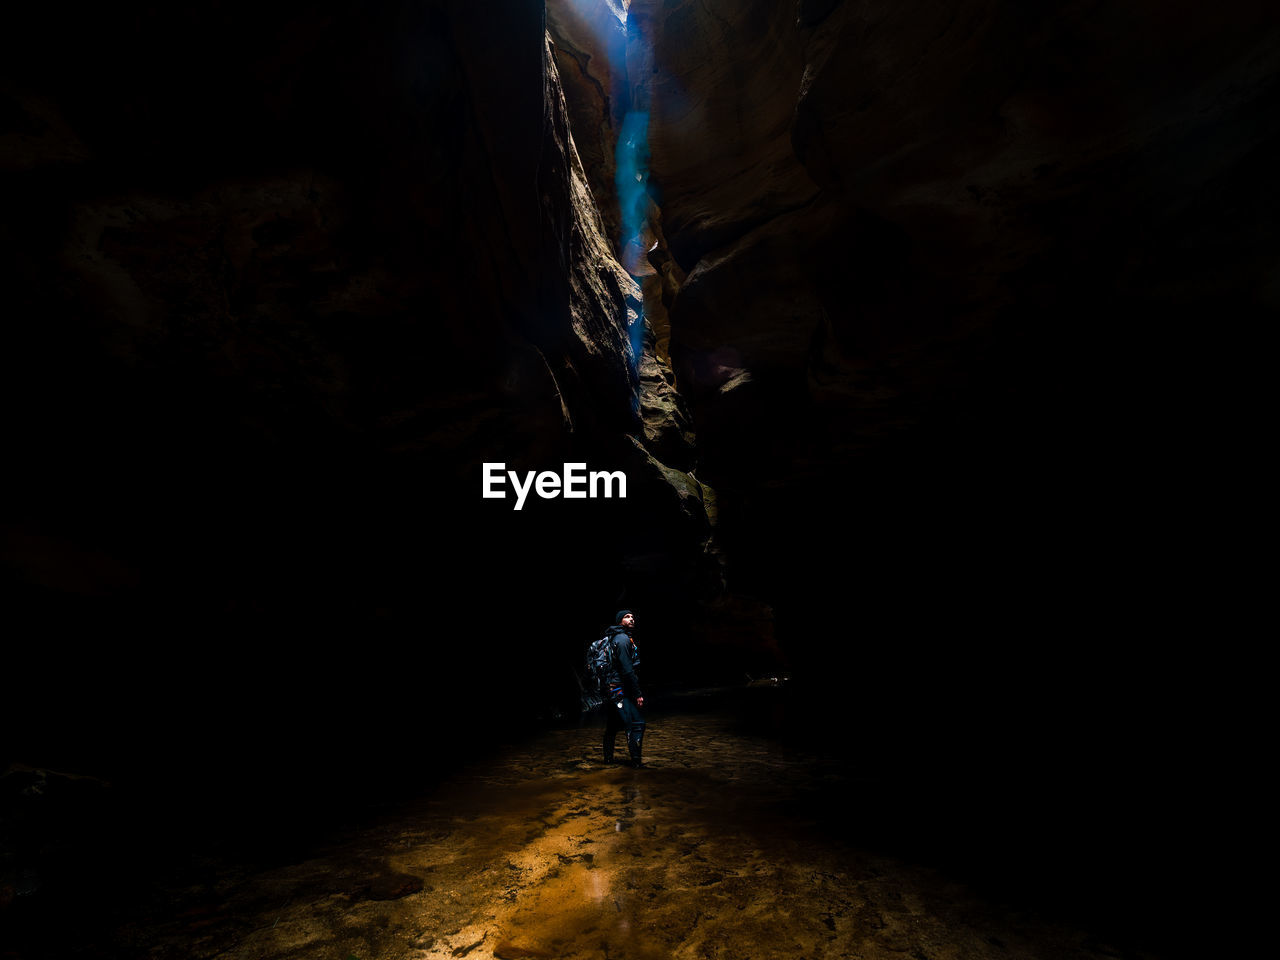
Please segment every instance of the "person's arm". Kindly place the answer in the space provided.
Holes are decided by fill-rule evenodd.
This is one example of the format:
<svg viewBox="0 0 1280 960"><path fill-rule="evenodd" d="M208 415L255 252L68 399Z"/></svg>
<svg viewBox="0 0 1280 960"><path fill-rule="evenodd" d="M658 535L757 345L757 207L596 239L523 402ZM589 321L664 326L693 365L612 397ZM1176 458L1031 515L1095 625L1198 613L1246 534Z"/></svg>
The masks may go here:
<svg viewBox="0 0 1280 960"><path fill-rule="evenodd" d="M625 695L635 700L642 705L643 695L640 689L638 678L633 666L630 653L631 646L629 638L624 633L615 638L615 659Z"/></svg>

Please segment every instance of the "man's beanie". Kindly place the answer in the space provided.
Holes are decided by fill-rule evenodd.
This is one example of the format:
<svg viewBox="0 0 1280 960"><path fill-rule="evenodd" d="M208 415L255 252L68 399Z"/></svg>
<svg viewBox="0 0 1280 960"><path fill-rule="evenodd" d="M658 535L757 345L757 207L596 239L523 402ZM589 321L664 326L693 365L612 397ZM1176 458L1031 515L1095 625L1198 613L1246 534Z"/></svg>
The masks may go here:
<svg viewBox="0 0 1280 960"><path fill-rule="evenodd" d="M624 616L633 612L628 609L623 609L618 611L615 617L615 624L620 623Z"/></svg>

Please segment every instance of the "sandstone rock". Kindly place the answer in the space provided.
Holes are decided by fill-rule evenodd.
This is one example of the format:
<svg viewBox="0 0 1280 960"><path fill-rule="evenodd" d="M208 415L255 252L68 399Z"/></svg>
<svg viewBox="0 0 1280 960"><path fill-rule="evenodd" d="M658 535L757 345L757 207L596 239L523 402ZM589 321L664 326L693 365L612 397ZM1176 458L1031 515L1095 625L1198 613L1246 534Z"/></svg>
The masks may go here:
<svg viewBox="0 0 1280 960"><path fill-rule="evenodd" d="M371 900L383 901L400 899L419 892L423 890L424 884L421 878L409 874L398 872L388 872L372 878L367 888L367 898Z"/></svg>
<svg viewBox="0 0 1280 960"><path fill-rule="evenodd" d="M171 636L180 622L193 632L180 658L201 658L213 642L224 652L192 682L229 698L244 693L246 657L267 657L266 672L306 665L269 709L274 723L331 722L321 690L356 699L338 733L354 739L361 724L399 730L448 704L418 697L419 678L465 672L472 654L454 642L499 595L515 608L551 603L546 620L584 618L584 596L614 596L624 585L626 543L600 544L602 529L653 531L645 546L702 558L708 521L690 519L695 503L668 487L662 505L616 502L515 520L479 496L481 463L503 460L520 469L552 469L571 459L603 468L634 435L691 470L689 430L668 370L636 356L643 323L640 285L621 267L592 186L608 187L608 132L622 101L573 96L589 160L577 148L559 67L573 67L572 90L593 93L606 59L552 14L562 42L553 53L541 5L448 3L385 5L358 15L342 3L243 15L242 5L199 3L143 16L92 11L68 26L53 8L27 8L6 35L31 39L7 49L5 72L6 220L1 236L14 331L5 385L22 533L6 538L6 566L20 572L14 620L42 624L82 647L116 626L136 637ZM82 742L83 717L95 717L90 753L118 740L197 764L201 744L234 742L269 751L256 719L211 708L207 697L155 690L142 675L31 642L17 670L58 675L73 707L38 734L45 743ZM352 665L298 656L293 637L397 632L431 620L418 642L365 647ZM559 658L532 665L549 697L570 678ZM158 742L134 737L158 712L175 718ZM157 31L187 38L181 48L151 43ZM183 731L183 752L161 742ZM39 697L23 691L19 712Z"/></svg>
<svg viewBox="0 0 1280 960"><path fill-rule="evenodd" d="M617 135L631 99L626 74L626 34L624 5L615 0L586 5L570 0L549 0L547 7L547 27L554 40L555 58L569 111L570 125L587 181L604 225L606 238L616 247L621 229L614 178Z"/></svg>
<svg viewBox="0 0 1280 960"><path fill-rule="evenodd" d="M1244 231L1220 231L1220 203L1247 205L1247 187L1232 190L1230 170L1249 171L1263 150L1260 120L1275 94L1261 79L1278 60L1275 38L1256 17L1215 16L1214 44L1193 44L1205 25L1163 17L1152 7L1106 17L1104 24L1072 8L1033 13L985 2L923 12L880 4L800 4L794 21L767 5L639 4L632 9L662 41L652 95L653 176L662 188L663 222L672 250L690 275L669 304L676 381L691 403L707 477L757 490L839 476L856 459L908 445L953 451L1015 445L1020 432L1001 411L1017 410L1018 423L1084 416L1105 434L1103 405L1130 403L1124 372L1109 364L1100 405L1073 414L1063 407L1073 364L1102 365L1088 355L1098 343L1127 356L1122 367L1134 372L1146 338L1131 324L1105 324L1101 317L1110 304L1144 302L1148 311L1187 314L1225 274L1247 271L1246 289L1264 289ZM772 53L753 52L754 76L734 74L743 52L772 37ZM737 38L730 53L713 57L709 44L717 36ZM711 132L694 150L682 150L695 127ZM1205 231L1224 239L1211 251ZM1205 137L1216 149L1193 149Z"/></svg>
<svg viewBox="0 0 1280 960"><path fill-rule="evenodd" d="M500 960L549 960L555 955L550 951L528 947L523 947L510 943L500 943L494 949L494 957Z"/></svg>
<svg viewBox="0 0 1280 960"><path fill-rule="evenodd" d="M651 115L652 168L667 241L676 262L689 271L701 256L781 213L802 206L815 195L815 186L795 158L789 139L796 93L804 66L793 6L758 0L747 3L635 0L628 9L629 67L637 103L647 102Z"/></svg>

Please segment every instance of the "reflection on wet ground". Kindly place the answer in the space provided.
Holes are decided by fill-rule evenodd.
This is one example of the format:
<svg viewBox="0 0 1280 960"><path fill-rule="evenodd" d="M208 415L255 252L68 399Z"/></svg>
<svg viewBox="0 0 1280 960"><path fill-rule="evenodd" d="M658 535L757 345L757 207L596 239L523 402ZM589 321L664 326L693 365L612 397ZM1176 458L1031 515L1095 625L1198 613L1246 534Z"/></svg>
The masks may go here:
<svg viewBox="0 0 1280 960"><path fill-rule="evenodd" d="M726 716L661 716L646 736L647 767L639 771L600 762L597 730L557 730L471 768L383 821L340 838L298 862L265 870L216 866L149 919L122 926L115 933L119 951L132 956L207 958L317 958L375 960L398 958L724 958L847 958L1094 957L1115 954L1083 933L989 903L935 871L856 849L824 828L801 799L834 788L832 768L739 733ZM860 786L843 781L840 796L855 796Z"/></svg>

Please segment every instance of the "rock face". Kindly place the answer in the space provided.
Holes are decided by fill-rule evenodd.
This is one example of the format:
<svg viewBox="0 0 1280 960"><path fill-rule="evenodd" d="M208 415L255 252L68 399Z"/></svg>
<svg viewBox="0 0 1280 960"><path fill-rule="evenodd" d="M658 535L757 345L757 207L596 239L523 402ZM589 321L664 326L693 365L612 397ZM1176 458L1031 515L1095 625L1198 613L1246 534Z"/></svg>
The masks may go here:
<svg viewBox="0 0 1280 960"><path fill-rule="evenodd" d="M989 768L1026 779L1075 771L1105 788L1117 809L1158 809L1199 734L1183 694L1215 685L1151 648L1150 637L1218 634L1239 588L1219 526L1250 448L1232 435L1239 411L1253 409L1247 347L1280 307L1280 199L1271 169L1280 168L1280 28L1271 11L1250 5L1187 9L1142 3L1115 10L1082 5L827 3L637 2L630 9L657 41L648 85L653 182L675 271L666 290L674 371L697 432L698 476L713 485L729 592L767 606L801 698L811 706L801 743L830 735L842 751L964 758L982 750ZM1177 914L1188 909L1175 865L1154 850L1143 883ZM1149 762L1139 770L1129 760L1136 742Z"/></svg>
<svg viewBox="0 0 1280 960"><path fill-rule="evenodd" d="M626 73L626 12L620 0L604 0L586 5L578 0L551 0L546 4L548 29L553 38L556 61L563 85L573 134L592 193L606 227L606 237L616 243L621 231L615 183L617 136L631 102Z"/></svg>
<svg viewBox="0 0 1280 960"><path fill-rule="evenodd" d="M800 39L794 27L795 10L788 4L765 0L738 3L665 2L637 0L629 7L629 31L634 38L629 63L644 59L648 69L633 71L634 98L649 105L652 118L650 142L664 231L676 261L687 271L704 255L786 211L806 204L817 190L796 157L790 138L798 78L804 64Z"/></svg>
<svg viewBox="0 0 1280 960"><path fill-rule="evenodd" d="M644 593L657 620L718 586L702 485L692 478L691 438L667 368L638 360L630 336L639 320L640 285L619 266L591 187L608 179L609 110L586 133L587 165L576 148L560 77L568 46L552 47L540 4L431 3L255 11L242 4L192 3L179 10L97 11L65 22L55 8L27 11L5 38L3 105L6 295L12 328L4 380L15 489L5 528L14 614L68 639L58 651L25 642L33 667L62 677L69 729L99 710L111 719L77 741L90 755L170 714L192 721L195 745L298 717L342 742L369 728L399 730L480 695L477 664L497 662L536 689L534 713L577 701L569 665L619 600ZM481 498L481 463L500 462L521 473L585 461L593 470L627 470L632 489L626 501L534 501L517 515L512 501ZM122 628L138 643L184 638L173 669L188 681L160 691L87 639ZM217 704L242 701L250 687L271 704L240 718ZM533 629L554 633L550 654L529 641ZM38 688L9 702L39 713ZM319 637L344 655L316 657ZM520 636L500 626L520 610ZM61 741L57 722L34 736Z"/></svg>
<svg viewBox="0 0 1280 960"><path fill-rule="evenodd" d="M263 779L286 811L393 774L382 760L424 770L577 703L570 668L615 605L638 606L660 647L649 677L786 658L794 669L799 736L843 751L960 758L982 743L986 766L1015 783L1028 766L1124 801L1120 825L1159 798L1135 787L1134 753L1157 772L1185 762L1184 677L1155 676L1169 658L1133 639L1185 633L1215 598L1221 480L1239 474L1222 427L1251 405L1241 360L1277 309L1280 36L1270 10L1229 4L1032 5L969 0L924 8L881 0L637 0L627 5L445 0L263 5L206 3L23 7L0 35L0 238L5 324L2 377L8 463L4 558L9 661L0 688L0 726L38 755L23 762L136 781L155 768L168 791L232 810ZM627 500L485 499L478 488L488 461L525 473L577 462L628 473ZM644 115L648 187L624 199L613 145L630 115ZM637 236L623 236L623 209L649 215ZM1152 716L1176 735L1152 742Z"/></svg>
<svg viewBox="0 0 1280 960"><path fill-rule="evenodd" d="M878 2L637 2L629 13L654 40L654 67L645 81L651 102L652 174L667 245L686 278L670 300L671 356L697 430L701 476L718 488L722 538L739 586L780 600L796 637L823 635L821 597L847 596L872 631L935 630L968 618L1017 633L1052 609L1087 610L1060 592L1084 563L1109 581L1124 574L1106 546L1117 522L1158 568L1169 572L1159 505L1178 483L1185 424L1206 413L1181 372L1198 366L1206 316L1244 325L1275 308L1275 186L1260 173L1277 159L1277 25L1262 9L1203 11L1183 18L1154 3L1110 13L1061 4L1032 13L1001 2L960 3L923 10Z"/></svg>

